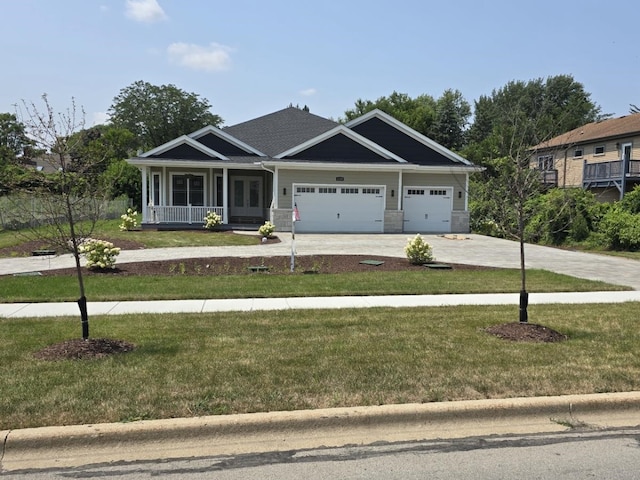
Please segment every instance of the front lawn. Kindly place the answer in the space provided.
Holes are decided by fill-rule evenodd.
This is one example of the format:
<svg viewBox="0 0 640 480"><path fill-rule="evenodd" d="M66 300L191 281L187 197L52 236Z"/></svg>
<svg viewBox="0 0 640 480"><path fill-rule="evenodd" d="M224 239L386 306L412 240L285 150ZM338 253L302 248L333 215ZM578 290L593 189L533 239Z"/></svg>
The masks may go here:
<svg viewBox="0 0 640 480"><path fill-rule="evenodd" d="M0 319L0 429L206 415L348 406L640 390L640 331L637 327L638 303L607 305L530 305L530 320L569 335L568 341L550 344L505 342L482 331L489 326L518 320L517 306L480 307L476 306L430 308L317 311L312 310L233 313L91 317L93 336L120 339L137 345L133 352L98 360L44 362L34 358L33 353L51 344L79 336L79 318L33 319Z"/></svg>
<svg viewBox="0 0 640 480"><path fill-rule="evenodd" d="M85 276L84 281L88 301L205 299L224 298L253 298L321 296L364 295L453 294L458 293L514 293L520 290L519 270L509 269L466 270L424 270L398 272L377 271L353 273L306 275L273 275L266 273L258 273L250 275L213 275L209 276L169 275L114 276L109 274ZM75 301L78 297L78 288L76 276L0 276L0 288L3 302L44 302ZM527 270L527 287L530 292L548 292L630 290L626 287L577 278L541 270Z"/></svg>

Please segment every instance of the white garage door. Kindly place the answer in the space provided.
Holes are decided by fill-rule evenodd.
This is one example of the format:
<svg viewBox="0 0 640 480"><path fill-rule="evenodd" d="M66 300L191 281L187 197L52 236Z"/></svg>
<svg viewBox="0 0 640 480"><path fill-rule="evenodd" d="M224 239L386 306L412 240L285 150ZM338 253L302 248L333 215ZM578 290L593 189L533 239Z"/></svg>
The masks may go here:
<svg viewBox="0 0 640 480"><path fill-rule="evenodd" d="M384 226L384 214L385 186L344 185L294 185L294 199L297 205L301 221L296 222L295 228L297 232L358 232L369 232L382 233Z"/></svg>
<svg viewBox="0 0 640 480"><path fill-rule="evenodd" d="M451 215L453 204L453 188L449 187L405 187L403 194L404 222L404 232L417 232L446 233L451 231Z"/></svg>

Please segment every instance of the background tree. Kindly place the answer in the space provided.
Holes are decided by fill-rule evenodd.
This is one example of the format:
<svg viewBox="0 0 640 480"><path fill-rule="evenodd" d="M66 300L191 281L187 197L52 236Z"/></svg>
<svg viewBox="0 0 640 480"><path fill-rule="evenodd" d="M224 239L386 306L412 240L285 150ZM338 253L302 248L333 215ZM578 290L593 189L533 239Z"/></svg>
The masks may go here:
<svg viewBox="0 0 640 480"><path fill-rule="evenodd" d="M31 140L27 137L24 124L18 121L15 114L5 113L0 113L0 195L4 195L10 192L10 186L14 177L24 172L24 167L23 163L29 153L32 144Z"/></svg>
<svg viewBox="0 0 640 480"><path fill-rule="evenodd" d="M138 142L134 134L127 129L110 125L98 125L74 134L73 150L69 154L75 162L83 162L91 166L93 175L99 175L104 194L111 199L124 195L135 202L139 202L141 198L141 180L139 170L124 160L135 154Z"/></svg>
<svg viewBox="0 0 640 480"><path fill-rule="evenodd" d="M145 149L153 148L174 139L181 135L190 133L208 125L217 126L222 123L222 118L210 112L211 105L208 100L200 98L197 94L184 91L171 84L167 85L156 86L144 81L136 81L131 85L122 89L114 99L109 111L110 120L113 126L127 129L134 134L139 141L139 147Z"/></svg>
<svg viewBox="0 0 640 480"><path fill-rule="evenodd" d="M452 150L460 150L466 143L466 135L467 127L471 113L471 106L464 98L460 91L448 89L443 94L436 102L436 106L435 119L431 129L432 133L431 139Z"/></svg>
<svg viewBox="0 0 640 480"><path fill-rule="evenodd" d="M469 143L463 153L469 159L477 164L485 165L488 160L509 155L510 141L504 141L504 131L513 127L512 119L505 112L512 110L514 105L518 105L519 112L526 117L534 119L535 126L526 133L527 137L522 139L522 143L528 146L538 145L538 139L547 139L596 120L600 118L600 107L591 101L590 94L586 92L582 84L576 81L569 75L558 75L544 79L540 78L527 81L511 81L501 88L493 91L490 96L482 96L475 102L474 121L469 130Z"/></svg>
<svg viewBox="0 0 640 480"><path fill-rule="evenodd" d="M374 101L358 99L355 103L355 108L345 111L345 118L347 122L375 109L379 109L424 135L430 136L432 127L436 116L436 101L430 95L421 95L413 99L404 93L394 92L387 97L381 97Z"/></svg>
<svg viewBox="0 0 640 480"><path fill-rule="evenodd" d="M83 240L89 238L100 215L104 197L101 192L96 165L102 163L101 157L92 159L72 154L80 148L81 136L76 134L84 126L84 111L79 116L74 102L65 113L55 114L46 96L42 96L44 108L39 110L34 103L23 102L24 109L19 120L25 125L25 131L36 148L44 152L43 160L49 163L55 173L47 173L31 169L28 178L22 178L13 185L15 194L11 197L14 202L21 202L22 206L37 204L39 211L29 208L20 208L20 216L33 215L38 222L31 223L32 227L21 231L24 236L63 251L69 251L74 255L80 295L78 302L81 315L82 339L89 339L89 323L85 291L80 260L80 246ZM43 219L47 225L35 227Z"/></svg>

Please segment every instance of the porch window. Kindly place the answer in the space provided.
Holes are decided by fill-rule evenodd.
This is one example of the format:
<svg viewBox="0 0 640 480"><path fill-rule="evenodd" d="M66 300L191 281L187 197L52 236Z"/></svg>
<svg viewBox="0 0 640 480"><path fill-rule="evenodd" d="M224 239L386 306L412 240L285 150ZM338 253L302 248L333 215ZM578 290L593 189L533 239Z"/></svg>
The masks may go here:
<svg viewBox="0 0 640 480"><path fill-rule="evenodd" d="M184 206L188 205L199 206L204 206L204 177L200 175L174 175L172 178L172 205L177 206Z"/></svg>
<svg viewBox="0 0 640 480"><path fill-rule="evenodd" d="M158 206L161 204L160 201L160 174L154 173L152 179L152 195L153 205Z"/></svg>

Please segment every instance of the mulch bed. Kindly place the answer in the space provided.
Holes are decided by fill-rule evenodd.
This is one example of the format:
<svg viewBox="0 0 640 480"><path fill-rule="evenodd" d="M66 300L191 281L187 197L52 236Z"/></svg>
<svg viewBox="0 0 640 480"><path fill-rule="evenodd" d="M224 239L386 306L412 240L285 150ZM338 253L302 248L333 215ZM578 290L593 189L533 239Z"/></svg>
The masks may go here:
<svg viewBox="0 0 640 480"><path fill-rule="evenodd" d="M517 342L539 342L546 343L561 342L567 340L567 336L547 327L530 323L525 323L516 322L493 326L485 329L486 332L505 340Z"/></svg>
<svg viewBox="0 0 640 480"><path fill-rule="evenodd" d="M135 346L125 341L102 338L96 339L91 338L86 340L82 339L74 339L48 346L34 354L35 358L46 361L71 360L96 359L105 357L116 354L125 353L133 350Z"/></svg>

